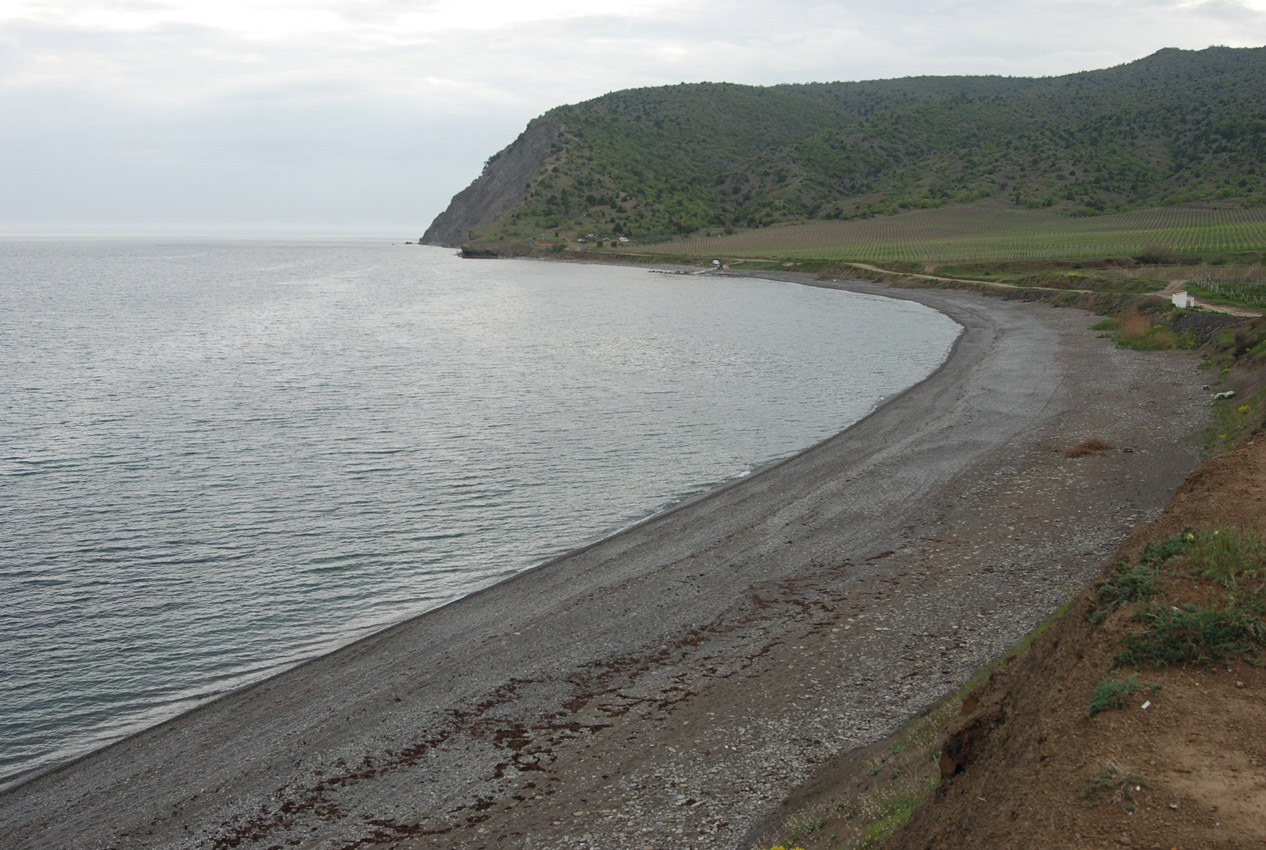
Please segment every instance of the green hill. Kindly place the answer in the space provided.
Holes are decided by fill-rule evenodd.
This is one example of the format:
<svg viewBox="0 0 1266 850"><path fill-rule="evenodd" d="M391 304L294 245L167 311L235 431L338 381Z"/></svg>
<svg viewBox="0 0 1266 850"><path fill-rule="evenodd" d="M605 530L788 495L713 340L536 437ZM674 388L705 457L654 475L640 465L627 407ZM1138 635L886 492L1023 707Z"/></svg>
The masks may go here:
<svg viewBox="0 0 1266 850"><path fill-rule="evenodd" d="M694 234L723 233L792 221L865 217L992 198L1084 216L1198 200L1257 206L1266 202L1266 49L1211 48L1200 51L1167 50L1116 68L1046 78L926 77L851 83L815 83L762 87L708 83L628 90L552 110L534 121L516 143L490 158L483 175L455 199L422 238L431 244L513 244L544 232L559 240L622 235L643 243Z"/></svg>

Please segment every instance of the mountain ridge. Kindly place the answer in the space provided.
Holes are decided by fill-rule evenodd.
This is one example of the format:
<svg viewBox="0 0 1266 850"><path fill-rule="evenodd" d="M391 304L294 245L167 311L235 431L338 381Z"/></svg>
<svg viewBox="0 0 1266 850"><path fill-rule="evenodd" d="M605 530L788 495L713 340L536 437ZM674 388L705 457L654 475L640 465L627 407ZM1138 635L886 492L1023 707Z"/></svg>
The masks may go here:
<svg viewBox="0 0 1266 850"><path fill-rule="evenodd" d="M424 243L454 246L514 244L543 232L571 241L592 234L651 242L697 233L717 233L810 219L866 217L999 196L1021 206L1047 206L1082 215L1193 201L1266 204L1266 48L1211 47L1198 52L1169 48L1114 68L1051 77L927 76L858 82L802 83L760 87L728 83L697 83L624 90L550 110L530 123L520 138L490 158L482 174L455 198L421 238Z"/></svg>

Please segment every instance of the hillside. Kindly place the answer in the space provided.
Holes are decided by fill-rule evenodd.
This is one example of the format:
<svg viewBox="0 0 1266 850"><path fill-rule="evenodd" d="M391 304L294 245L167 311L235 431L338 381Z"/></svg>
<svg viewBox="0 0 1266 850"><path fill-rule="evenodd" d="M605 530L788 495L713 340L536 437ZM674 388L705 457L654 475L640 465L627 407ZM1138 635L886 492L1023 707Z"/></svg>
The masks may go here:
<svg viewBox="0 0 1266 850"><path fill-rule="evenodd" d="M1259 205L1266 199L1266 49L1211 48L1200 51L1169 49L1119 67L1050 78L925 77L850 83L813 83L764 87L710 83L627 90L551 110L531 123L520 139L489 159L483 174L439 216L421 239L427 244L515 244L544 231L562 244L595 235L653 241L696 233L721 233L799 220L864 217L990 198L1082 215L1193 201Z"/></svg>

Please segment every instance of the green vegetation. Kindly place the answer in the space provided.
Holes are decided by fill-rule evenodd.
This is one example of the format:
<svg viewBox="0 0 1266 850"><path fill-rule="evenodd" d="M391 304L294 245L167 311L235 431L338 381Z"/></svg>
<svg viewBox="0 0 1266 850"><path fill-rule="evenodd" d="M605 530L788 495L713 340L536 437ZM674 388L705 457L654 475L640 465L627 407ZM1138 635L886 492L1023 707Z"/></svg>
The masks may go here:
<svg viewBox="0 0 1266 850"><path fill-rule="evenodd" d="M1266 274L1263 270L1262 263L1258 262L1247 268L1228 270L1218 269L1223 274L1215 275L1205 272L1194 276L1187 288L1192 295L1221 303L1253 310L1266 310Z"/></svg>
<svg viewBox="0 0 1266 850"><path fill-rule="evenodd" d="M702 236L654 246L655 252L685 256L815 258L887 264L1012 263L1055 260L1104 262L1105 258L1121 258L1120 267L1130 268L1154 252L1159 242L1174 259L1256 252L1266 249L1266 207L1242 208L1192 205L1141 210L1092 218L1072 217L1053 209L1025 209L997 199L866 220L816 222L751 231L730 236ZM1062 283L1063 289L1085 286L1073 268Z"/></svg>
<svg viewBox="0 0 1266 850"><path fill-rule="evenodd" d="M829 822L827 817L822 816L817 817L803 817L790 823L786 840L787 845L795 844L805 837L818 832Z"/></svg>
<svg viewBox="0 0 1266 850"><path fill-rule="evenodd" d="M1210 580L1232 594L1233 601L1247 605L1258 614L1266 615L1266 584L1261 580L1266 579L1266 542L1261 535L1250 529L1231 528L1197 536L1190 549L1189 557L1194 575Z"/></svg>
<svg viewBox="0 0 1266 850"><path fill-rule="evenodd" d="M945 77L758 87L708 82L614 92L584 103L559 107L541 117L559 133L519 205L475 233L480 245L521 245L543 233L584 251L626 236L634 246L693 236L677 253L770 256L768 245L788 242L799 252L777 256L825 256L875 262L997 258L1131 256L1141 251L1133 236L1115 231L1149 232L1162 257L1172 253L1261 250L1261 218L1235 218L1266 204L1266 49L1211 48L1203 51L1170 50L1115 68L1049 78ZM780 234L781 242L763 242L754 235L773 226L838 224L948 208L1001 217L1006 236L970 252L950 232L944 245L931 233L907 247L866 243L867 231L826 228ZM1160 224L1116 216L1144 209L1175 211ZM1026 233L1005 218L1025 212L1044 213ZM966 221L978 237L986 223ZM737 239L714 246L708 239Z"/></svg>
<svg viewBox="0 0 1266 850"><path fill-rule="evenodd" d="M1121 651L1114 660L1115 666L1154 667L1185 663L1214 663L1233 657L1242 657L1254 660L1259 656L1261 647L1266 646L1266 624L1250 613L1237 607L1222 609L1202 608L1188 602L1184 608L1150 606L1140 610L1135 619L1145 624L1145 631L1123 637Z"/></svg>
<svg viewBox="0 0 1266 850"><path fill-rule="evenodd" d="M1149 545L1144 550L1137 563L1119 562L1113 569L1106 579L1097 584L1095 594L1098 605L1089 611L1089 619L1097 624L1116 608L1131 602L1140 602L1152 599L1158 591L1157 580L1160 568L1169 558L1184 551L1194 538L1190 533L1183 533Z"/></svg>
<svg viewBox="0 0 1266 850"><path fill-rule="evenodd" d="M1092 622L1098 624L1114 609L1126 603L1149 599L1156 594L1156 567L1144 564L1118 564L1107 580L1100 582L1096 589L1099 606L1091 610L1089 617Z"/></svg>
<svg viewBox="0 0 1266 850"><path fill-rule="evenodd" d="M1253 529L1215 529L1211 531L1185 532L1147 547L1136 565L1121 564L1095 589L1099 605L1090 612L1092 622L1101 622L1112 610L1127 603L1139 603L1131 619L1143 628L1123 636L1113 667L1154 667L1186 663L1216 663L1239 657L1256 661L1266 645L1266 540ZM1102 683L1092 699L1092 707L1108 705L1131 678L1117 683Z"/></svg>
<svg viewBox="0 0 1266 850"><path fill-rule="evenodd" d="M883 800L878 806L877 817L867 825L860 840L854 847L858 850L868 850L879 847L898 828L908 821L919 804L926 795L917 793L910 793Z"/></svg>
<svg viewBox="0 0 1266 850"><path fill-rule="evenodd" d="M1237 398L1216 402L1213 409L1212 420L1204 429L1205 453L1211 456L1233 448L1261 430L1266 423L1266 387L1242 399Z"/></svg>
<svg viewBox="0 0 1266 850"><path fill-rule="evenodd" d="M1109 331L1118 347L1140 351L1187 349L1196 347L1197 343L1195 336L1189 333L1176 333L1173 328L1174 314L1167 303L1157 309L1145 313L1135 306L1128 308L1117 318L1112 318L1096 324L1092 329Z"/></svg>
<svg viewBox="0 0 1266 850"><path fill-rule="evenodd" d="M1135 810L1134 795L1148 786L1143 774L1115 765L1107 765L1103 772L1090 781L1082 791L1081 796L1092 804L1097 803L1106 797L1125 811L1132 814Z"/></svg>
<svg viewBox="0 0 1266 850"><path fill-rule="evenodd" d="M1153 693L1159 691L1160 685L1148 685L1138 683L1135 676L1130 676L1123 679L1114 679L1105 680L1097 685L1092 694L1089 709L1090 716L1112 709L1122 709L1127 706L1129 698L1143 688L1150 688Z"/></svg>

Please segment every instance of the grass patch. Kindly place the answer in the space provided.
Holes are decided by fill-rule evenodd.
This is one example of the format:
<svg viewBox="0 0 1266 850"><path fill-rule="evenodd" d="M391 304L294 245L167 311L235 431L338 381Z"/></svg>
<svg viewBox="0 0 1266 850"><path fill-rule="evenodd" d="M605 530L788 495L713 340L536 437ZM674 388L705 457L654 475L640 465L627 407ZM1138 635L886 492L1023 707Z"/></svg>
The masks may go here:
<svg viewBox="0 0 1266 850"><path fill-rule="evenodd" d="M1249 599L1260 599L1266 572L1266 540L1254 529L1232 527L1198 535L1192 545L1188 556L1194 574L1210 580L1234 594L1247 593Z"/></svg>
<svg viewBox="0 0 1266 850"><path fill-rule="evenodd" d="M1174 330L1174 322L1181 314L1173 310L1168 302L1149 297L1125 300L1126 307L1119 302L1111 308L1116 314L1092 325L1090 329L1106 332L1119 347L1139 351L1186 349L1196 348L1198 342L1196 336L1188 331L1178 332Z"/></svg>
<svg viewBox="0 0 1266 850"><path fill-rule="evenodd" d="M1118 564L1106 579L1098 583L1095 591L1098 604L1090 613L1090 620L1097 624L1102 621L1107 614L1119 607L1130 602L1148 600L1157 593L1157 570L1155 566L1144 563L1128 564L1123 562Z"/></svg>
<svg viewBox="0 0 1266 850"><path fill-rule="evenodd" d="M1113 709L1124 709L1133 695L1144 688L1150 688L1153 693L1159 691L1160 685L1139 684L1135 676L1130 676L1123 679L1107 680L1099 683L1093 691L1088 713L1092 717L1099 713Z"/></svg>
<svg viewBox="0 0 1266 850"><path fill-rule="evenodd" d="M1148 600L1157 593L1157 570L1153 565L1120 563L1114 570L1109 577L1096 586L1096 597L1098 604L1088 612L1088 617L1093 624L1098 625L1115 609L1130 602Z"/></svg>
<svg viewBox="0 0 1266 850"><path fill-rule="evenodd" d="M854 846L855 850L869 850L881 846L897 829L908 821L922 799L923 795L912 793L884 800L879 807L879 817L867 826L858 842Z"/></svg>
<svg viewBox="0 0 1266 850"><path fill-rule="evenodd" d="M1187 340L1174 333L1166 323L1156 321L1150 316L1137 310L1130 310L1121 320L1119 329L1115 332L1114 337L1118 347L1138 351L1170 350L1182 347L1193 347L1194 341Z"/></svg>
<svg viewBox="0 0 1266 850"><path fill-rule="evenodd" d="M1237 447L1262 430L1266 422L1266 387L1242 399L1232 399L1214 403L1211 423L1204 430L1204 448L1207 456L1213 456Z"/></svg>
<svg viewBox="0 0 1266 850"><path fill-rule="evenodd" d="M1261 647L1266 646L1266 624L1250 613L1236 607L1221 609L1200 607L1189 603L1191 610L1169 606L1148 606L1135 615L1136 620L1145 624L1144 632L1125 636L1121 642L1121 650L1114 660L1114 666L1155 667L1186 663L1215 663L1234 657L1255 661L1259 659Z"/></svg>
<svg viewBox="0 0 1266 850"><path fill-rule="evenodd" d="M1128 600L1142 603L1132 619L1144 626L1141 631L1123 636L1113 667L1153 667L1189 663L1211 664L1238 657L1257 663L1266 645L1266 539L1254 529L1232 528L1179 534L1146 548L1138 565L1120 568L1097 588L1103 615Z"/></svg>
<svg viewBox="0 0 1266 850"><path fill-rule="evenodd" d="M1140 564L1158 567L1170 559L1185 552L1197 538L1192 531L1186 531L1147 545L1140 556Z"/></svg>
<svg viewBox="0 0 1266 850"><path fill-rule="evenodd" d="M1098 625L1114 609L1131 602L1145 602L1152 599L1159 591L1158 581L1160 568L1169 559L1186 551L1196 537L1190 532L1184 532L1146 546L1141 554L1137 563L1119 562L1108 577L1096 585L1096 599L1099 604L1088 613L1090 621Z"/></svg>
<svg viewBox="0 0 1266 850"><path fill-rule="evenodd" d="M1266 322L1261 319L1253 319L1219 330L1211 336L1208 359L1202 368L1217 369L1224 372L1240 362L1247 362L1254 366L1266 359Z"/></svg>
<svg viewBox="0 0 1266 850"><path fill-rule="evenodd" d="M1124 768L1118 765L1106 765L1104 770L1087 784L1080 793L1080 797L1095 805L1106 798L1127 812L1132 814L1135 810L1135 795L1148 785L1142 773Z"/></svg>

